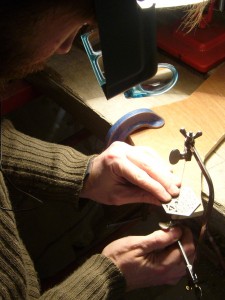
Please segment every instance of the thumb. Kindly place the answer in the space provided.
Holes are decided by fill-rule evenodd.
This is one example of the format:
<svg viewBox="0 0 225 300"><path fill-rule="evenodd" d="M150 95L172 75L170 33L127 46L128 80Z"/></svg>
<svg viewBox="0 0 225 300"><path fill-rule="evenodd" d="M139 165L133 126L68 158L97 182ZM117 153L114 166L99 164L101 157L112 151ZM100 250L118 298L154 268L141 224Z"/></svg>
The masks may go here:
<svg viewBox="0 0 225 300"><path fill-rule="evenodd" d="M182 230L181 229L177 227L174 227L167 231L160 230L156 231L149 235L145 236L143 241L143 245L142 245L145 252L148 253L156 250L160 250L165 248L173 244L178 241L181 237L182 233Z"/></svg>

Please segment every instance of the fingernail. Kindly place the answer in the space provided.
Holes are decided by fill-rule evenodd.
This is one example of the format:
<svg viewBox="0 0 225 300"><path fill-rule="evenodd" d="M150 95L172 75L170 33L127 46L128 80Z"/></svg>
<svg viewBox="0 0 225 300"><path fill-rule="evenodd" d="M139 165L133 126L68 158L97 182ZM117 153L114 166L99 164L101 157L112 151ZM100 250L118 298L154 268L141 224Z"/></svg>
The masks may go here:
<svg viewBox="0 0 225 300"><path fill-rule="evenodd" d="M169 193L165 192L164 197L164 202L168 202L172 200L172 197Z"/></svg>
<svg viewBox="0 0 225 300"><path fill-rule="evenodd" d="M171 193L173 197L176 196L178 196L180 191L180 190L176 185L172 187L172 192Z"/></svg>

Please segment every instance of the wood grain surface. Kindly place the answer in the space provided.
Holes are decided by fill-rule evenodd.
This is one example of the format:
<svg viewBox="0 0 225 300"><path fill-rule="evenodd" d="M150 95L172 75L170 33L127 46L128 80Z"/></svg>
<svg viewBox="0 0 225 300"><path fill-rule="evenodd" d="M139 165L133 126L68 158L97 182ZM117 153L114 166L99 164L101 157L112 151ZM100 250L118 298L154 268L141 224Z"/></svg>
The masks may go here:
<svg viewBox="0 0 225 300"><path fill-rule="evenodd" d="M159 129L148 129L132 134L130 138L133 145L146 145L151 147L156 150L168 162L169 153L174 149L179 149L182 153L184 146L184 136L179 132L180 128L184 128L188 131L195 132L202 131L203 135L196 140L195 146L202 159L205 160L222 142L225 136L225 63L214 71L211 76L202 83L190 96L183 100L178 102L163 106L154 107L153 110L165 120L165 125ZM172 168L177 175L182 177L183 183L192 186L197 195L201 195L202 186L200 169L193 157L191 162L186 162L184 171L183 173L184 163L181 161ZM215 171L213 181L217 180ZM221 171L218 175L221 176Z"/></svg>

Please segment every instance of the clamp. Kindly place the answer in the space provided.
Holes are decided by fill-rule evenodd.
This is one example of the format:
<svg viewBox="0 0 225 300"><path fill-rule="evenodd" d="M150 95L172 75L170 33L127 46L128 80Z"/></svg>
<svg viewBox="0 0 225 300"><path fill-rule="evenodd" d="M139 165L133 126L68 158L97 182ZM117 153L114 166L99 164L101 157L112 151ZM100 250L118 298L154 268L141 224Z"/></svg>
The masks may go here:
<svg viewBox="0 0 225 300"><path fill-rule="evenodd" d="M186 161L190 161L193 155L197 162L207 183L209 191L209 197L208 204L204 211L203 217L202 228L201 226L200 239L202 240L206 232L209 220L212 213L214 202L214 189L212 180L204 164L195 147L195 139L201 136L202 136L202 132L198 131L198 132L194 134L193 132L188 132L183 128L180 129L181 134L185 137L184 148L184 152L182 153L177 149L171 151L169 158L171 164L176 164L180 159L184 159Z"/></svg>
<svg viewBox="0 0 225 300"><path fill-rule="evenodd" d="M202 132L198 131L198 133L188 132L183 128L180 129L181 134L185 137L184 146L184 152L182 153L177 149L171 151L169 158L170 164L176 164L179 160L183 159L186 161L191 161L193 155L196 160L208 185L209 193L209 198L207 207L204 210L200 233L196 251L195 256L198 256L199 246L203 239L208 228L208 224L212 213L214 202L214 190L213 183L209 174L195 147L195 141L198 137L202 136ZM200 286L198 284L198 280L197 276L192 269L193 267L188 261L185 253L183 249L181 244L179 244L181 251L186 263L188 272L190 276L191 280L191 288L194 288L197 299L201 299L202 295L202 291ZM170 226L174 226L172 221Z"/></svg>

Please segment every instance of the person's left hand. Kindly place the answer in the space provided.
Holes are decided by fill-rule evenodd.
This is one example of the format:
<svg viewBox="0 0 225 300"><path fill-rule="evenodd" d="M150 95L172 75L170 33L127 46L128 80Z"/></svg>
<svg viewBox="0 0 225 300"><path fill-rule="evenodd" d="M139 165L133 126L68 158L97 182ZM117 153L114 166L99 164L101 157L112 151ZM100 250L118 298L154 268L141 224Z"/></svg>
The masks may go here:
<svg viewBox="0 0 225 300"><path fill-rule="evenodd" d="M177 284L182 277L186 275L187 269L183 256L178 246L177 241L179 239L190 262L192 264L194 260L195 248L191 231L186 227L181 228L175 227L167 231L159 230L145 236L128 236L114 241L108 245L103 249L102 254L111 259L123 274L126 280L127 290L163 285L172 285Z"/></svg>
<svg viewBox="0 0 225 300"><path fill-rule="evenodd" d="M93 159L91 166L90 173L86 181L80 194L80 197L84 198L88 198L100 203L111 205L121 205L131 203L150 203L159 205L162 202L170 201L173 196L177 196L179 193L180 182L175 175L171 173L168 165L149 147L136 146L132 146L122 142L115 142L98 156Z"/></svg>

